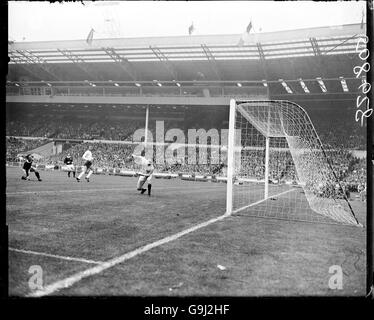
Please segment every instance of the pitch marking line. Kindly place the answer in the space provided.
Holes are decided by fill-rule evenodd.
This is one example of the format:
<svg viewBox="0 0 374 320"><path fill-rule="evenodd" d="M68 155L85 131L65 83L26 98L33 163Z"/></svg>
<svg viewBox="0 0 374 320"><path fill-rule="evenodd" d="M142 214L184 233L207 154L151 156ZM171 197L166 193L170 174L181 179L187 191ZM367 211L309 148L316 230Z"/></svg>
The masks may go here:
<svg viewBox="0 0 374 320"><path fill-rule="evenodd" d="M40 297L52 294L59 290L68 288L72 286L83 279L100 273L121 263L149 250L178 239L183 236L197 230L205 227L211 224L224 219L231 215L226 213L223 215L206 221L175 234L146 245L117 257L101 263L96 266L74 274L64 279L55 282L46 286L42 289L37 290L27 295L27 297ZM268 198L256 202L246 207L247 208L268 200ZM287 192L283 192L271 197L275 197ZM288 193L290 190L287 190Z"/></svg>
<svg viewBox="0 0 374 320"><path fill-rule="evenodd" d="M118 188L98 189L81 189L61 190L54 190L56 191L50 190L43 190L37 191L39 190L31 191L27 191L11 192L7 192L6 195L12 195L33 194L42 194L47 193L45 194L52 193L71 193L88 192L92 192L113 191L124 191L135 190L134 188L130 188L122 187L123 188ZM163 187L162 190L174 190L181 189L178 187L167 187ZM192 190L190 191L201 192L201 190ZM218 190L221 187L217 187Z"/></svg>
<svg viewBox="0 0 374 320"><path fill-rule="evenodd" d="M236 210L234 210L232 214L235 214L241 211L258 204L274 197L280 196L282 195L296 190L296 188L291 188L293 189L290 189L275 195L269 196L266 198L258 201L249 205L243 207Z"/></svg>
<svg viewBox="0 0 374 320"><path fill-rule="evenodd" d="M111 188L107 189L81 189L61 190L54 190L56 191L50 190L43 190L37 191L39 190L31 191L27 191L11 192L7 192L6 195L14 195L29 194L38 193L36 194L43 193L64 193L83 192L87 192L106 191L117 191L121 190L124 191L127 189L123 188Z"/></svg>
<svg viewBox="0 0 374 320"><path fill-rule="evenodd" d="M63 256L51 254L41 252L37 252L29 250L25 250L13 248L9 248L10 251L13 251L28 254L37 255L55 258L65 260L81 262L92 264L99 264L97 265L104 263L101 261L95 261L81 258L77 258L73 257Z"/></svg>

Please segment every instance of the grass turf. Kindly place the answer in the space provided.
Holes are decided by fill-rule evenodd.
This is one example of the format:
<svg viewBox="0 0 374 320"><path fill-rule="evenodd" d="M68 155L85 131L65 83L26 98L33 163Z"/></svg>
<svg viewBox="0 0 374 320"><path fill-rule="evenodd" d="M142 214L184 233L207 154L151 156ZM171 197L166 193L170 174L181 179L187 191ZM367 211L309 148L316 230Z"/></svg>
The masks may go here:
<svg viewBox="0 0 374 320"><path fill-rule="evenodd" d="M363 295L365 290L365 229L343 226L256 218L247 216L243 213L238 216L232 216L189 234L179 239L153 249L91 277L86 278L69 288L56 292L57 295L289 295ZM92 176L91 182L77 182L62 172L42 172L43 182L21 180L19 168L7 168L7 222L9 226L9 247L97 261L105 261L223 214L225 210L225 184L187 181L154 179L152 197L141 195L135 190L136 178L109 176ZM41 265L44 271L44 286L91 267L89 264L15 252L9 252L9 293L14 296L30 293L27 284L30 265ZM330 265L341 265L343 269L343 290L333 291L328 288L329 270ZM365 212L364 203L353 201L354 209L363 217ZM218 264L225 266L225 270L217 269Z"/></svg>

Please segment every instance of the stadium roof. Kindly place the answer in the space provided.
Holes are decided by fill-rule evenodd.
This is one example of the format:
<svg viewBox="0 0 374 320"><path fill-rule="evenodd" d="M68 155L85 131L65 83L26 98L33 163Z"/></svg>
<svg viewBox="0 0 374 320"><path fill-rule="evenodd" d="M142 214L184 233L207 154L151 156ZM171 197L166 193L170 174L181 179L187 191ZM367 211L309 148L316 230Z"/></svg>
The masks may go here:
<svg viewBox="0 0 374 320"><path fill-rule="evenodd" d="M89 44L86 40L29 42L9 42L8 47L10 59L8 80L14 82L25 76L28 81L43 81L58 85L84 85L95 82L99 86L112 86L116 83L122 85L155 85L176 82L188 85L195 81L220 85L237 85L269 82L270 88L281 93L290 93L294 92L305 93L313 87L320 93L324 93L324 87L329 92L346 93L344 85L348 83L348 93L356 91L362 79L355 79L352 68L360 62L356 48L360 36L366 33L366 25L356 24L339 26L312 28L276 32L228 35L190 36L110 39L95 39ZM299 90L292 90L292 82L296 82ZM364 48L365 44L361 42L359 48Z"/></svg>
<svg viewBox="0 0 374 320"><path fill-rule="evenodd" d="M75 55L86 62L98 62L113 61L114 57L107 50L111 50L122 58L131 61L158 61L161 56L169 60L209 60L210 58L226 60L239 59L261 59L258 44L262 46L262 53L266 59L273 59L285 57L313 56L318 49L321 55L353 53L356 45L358 35L363 33L360 23L341 26L304 29L276 32L228 35L187 36L137 38L111 39L96 39L89 43L84 40L67 41L19 42L9 42L8 49L11 59L10 63L27 63L33 59L39 59L38 62L63 63L71 63L71 55Z"/></svg>

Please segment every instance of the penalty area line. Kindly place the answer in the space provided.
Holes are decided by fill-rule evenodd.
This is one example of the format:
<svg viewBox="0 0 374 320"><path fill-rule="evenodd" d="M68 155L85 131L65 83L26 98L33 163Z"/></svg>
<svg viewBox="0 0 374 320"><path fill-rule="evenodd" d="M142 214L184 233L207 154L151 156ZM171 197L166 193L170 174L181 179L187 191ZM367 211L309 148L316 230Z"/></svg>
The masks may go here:
<svg viewBox="0 0 374 320"><path fill-rule="evenodd" d="M37 255L54 258L71 261L81 262L85 263L94 264L99 264L104 263L101 261L96 261L80 258L71 257L65 256L57 255L46 253L33 251L29 250L25 250L13 248L9 248L8 247L9 251L12 251L27 254Z"/></svg>
<svg viewBox="0 0 374 320"><path fill-rule="evenodd" d="M27 297L40 297L52 294L57 291L61 289L69 288L76 283L87 277L98 274L136 256L157 247L175 240L185 235L228 217L230 215L224 214L224 215L214 218L199 224L175 234L146 245L115 258L102 263L96 266L77 273L73 275L62 280L58 281L46 286L42 289L37 290L27 295Z"/></svg>
<svg viewBox="0 0 374 320"><path fill-rule="evenodd" d="M27 295L27 297L40 297L53 294L59 290L68 288L85 278L98 274L138 255L150 250L178 239L188 234L231 216L230 214L226 213L218 217L206 221L184 230L175 234L146 245L117 257L80 272L76 273L71 276L48 285ZM258 204L267 200L266 198L247 206L253 206ZM278 196L292 190L291 189L273 196Z"/></svg>

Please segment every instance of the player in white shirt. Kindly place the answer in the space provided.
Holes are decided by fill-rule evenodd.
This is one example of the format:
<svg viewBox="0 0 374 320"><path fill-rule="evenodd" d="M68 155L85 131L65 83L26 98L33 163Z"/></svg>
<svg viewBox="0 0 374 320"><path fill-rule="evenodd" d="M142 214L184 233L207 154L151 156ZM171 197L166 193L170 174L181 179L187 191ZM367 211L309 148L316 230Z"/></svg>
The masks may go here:
<svg viewBox="0 0 374 320"><path fill-rule="evenodd" d="M145 154L144 150L141 154L141 156L137 156L133 154L132 156L136 164L140 165L140 172L138 172L139 178L137 184L137 190L142 192L140 193L143 194L148 188L148 196L151 196L151 191L152 185L151 181L153 174L154 168L151 161L145 158ZM143 188L143 187L146 181L148 183L147 188L147 189Z"/></svg>
<svg viewBox="0 0 374 320"><path fill-rule="evenodd" d="M83 154L82 159L85 160L85 163L83 167L82 166L82 170L78 177L76 178L77 182L80 182L81 177L86 173L86 177L85 178L88 183L90 175L93 173L93 170L91 169L93 158L91 150L92 150L92 146L90 145L89 144L88 150Z"/></svg>

